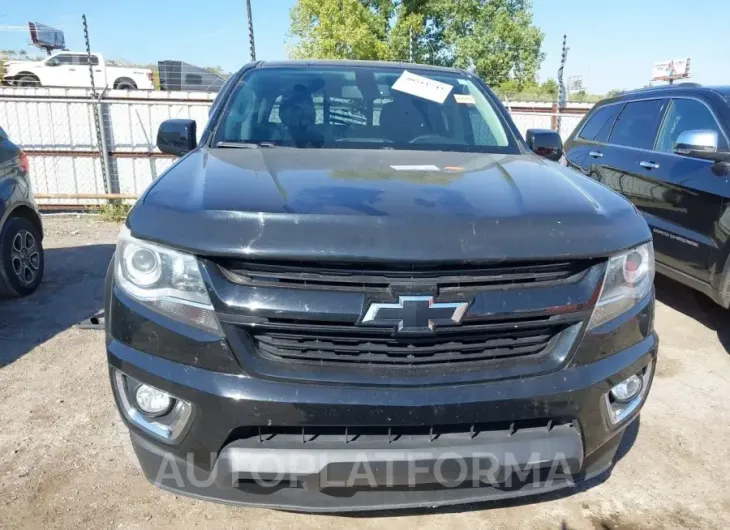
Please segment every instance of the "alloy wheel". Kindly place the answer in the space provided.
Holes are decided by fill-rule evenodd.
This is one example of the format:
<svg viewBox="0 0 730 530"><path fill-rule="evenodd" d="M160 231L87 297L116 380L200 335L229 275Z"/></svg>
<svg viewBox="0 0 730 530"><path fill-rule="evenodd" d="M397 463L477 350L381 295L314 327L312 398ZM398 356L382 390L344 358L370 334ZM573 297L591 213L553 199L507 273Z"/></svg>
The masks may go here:
<svg viewBox="0 0 730 530"><path fill-rule="evenodd" d="M19 230L12 240L10 258L13 272L21 283L26 286L32 285L38 274L41 258L38 243L34 235L26 230Z"/></svg>

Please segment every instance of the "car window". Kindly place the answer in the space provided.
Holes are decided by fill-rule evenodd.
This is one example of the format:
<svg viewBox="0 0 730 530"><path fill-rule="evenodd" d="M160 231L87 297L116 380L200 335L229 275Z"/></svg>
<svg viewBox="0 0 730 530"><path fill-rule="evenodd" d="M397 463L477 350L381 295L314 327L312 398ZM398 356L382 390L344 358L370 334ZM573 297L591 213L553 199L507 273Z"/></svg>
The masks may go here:
<svg viewBox="0 0 730 530"><path fill-rule="evenodd" d="M80 54L73 56L73 64L79 65L88 66L89 62L88 55L84 54ZM91 58L91 64L96 67L99 63L98 56L92 55Z"/></svg>
<svg viewBox="0 0 730 530"><path fill-rule="evenodd" d="M209 111L209 115L212 115L214 111L218 106L224 98L228 91L231 84L236 77L237 76L233 75L226 80L223 84L215 98L211 106Z"/></svg>
<svg viewBox="0 0 730 530"><path fill-rule="evenodd" d="M597 109L588 119L581 131L578 137L585 140L601 142L605 142L607 139L615 120L623 105L624 104L612 104Z"/></svg>
<svg viewBox="0 0 730 530"><path fill-rule="evenodd" d="M644 149L649 149L653 146L658 123L664 103L663 99L654 99L627 103L619 115L610 136L609 143L622 146L626 146Z"/></svg>
<svg viewBox="0 0 730 530"><path fill-rule="evenodd" d="M726 145L724 136L717 122L709 109L699 100L681 99L673 99L669 107L657 140L656 150L663 152L672 153L675 144L679 136L683 132L691 130L711 130L718 133L718 148L724 149Z"/></svg>
<svg viewBox="0 0 730 530"><path fill-rule="evenodd" d="M62 55L57 55L47 61L49 65L69 65L74 64L74 56L67 54L60 54Z"/></svg>
<svg viewBox="0 0 730 530"><path fill-rule="evenodd" d="M214 141L262 143L302 148L396 149L466 151L509 153L517 152L517 148L505 125L504 118L485 92L466 74L427 71L422 75L436 82L449 85L449 93L442 102L392 88L405 71L388 66L378 67L350 66L311 68L261 68L248 71L235 89L217 127Z"/></svg>
<svg viewBox="0 0 730 530"><path fill-rule="evenodd" d="M185 74L185 84L190 85L202 85L202 75L198 74L194 74L189 73Z"/></svg>

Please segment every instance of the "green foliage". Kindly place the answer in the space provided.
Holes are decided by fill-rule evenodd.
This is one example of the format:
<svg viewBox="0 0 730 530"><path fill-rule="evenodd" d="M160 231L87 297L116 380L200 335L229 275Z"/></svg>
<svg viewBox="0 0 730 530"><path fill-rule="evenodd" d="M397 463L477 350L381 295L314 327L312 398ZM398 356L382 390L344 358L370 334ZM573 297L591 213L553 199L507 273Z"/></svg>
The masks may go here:
<svg viewBox="0 0 730 530"><path fill-rule="evenodd" d="M494 88L495 92L503 99L514 101L525 101L548 102L554 103L557 102L559 87L558 83L552 78L549 78L541 84L531 81L520 83L515 80L511 79ZM604 96L595 94L589 94L584 90L568 95L568 102L596 102L604 98Z"/></svg>
<svg viewBox="0 0 730 530"><path fill-rule="evenodd" d="M289 54L294 58L346 59L361 59L380 60L389 58L390 51L385 40L386 26L381 15L357 0L298 0L290 14L291 20L290 33L298 39L297 43L289 48Z"/></svg>
<svg viewBox="0 0 730 530"><path fill-rule="evenodd" d="M226 76L226 75L222 67L218 65L214 66L203 67L205 68L203 69L210 73L221 77Z"/></svg>
<svg viewBox="0 0 730 530"><path fill-rule="evenodd" d="M433 22L443 36L443 41L433 43L441 48L440 55L445 63L467 69L473 69L488 84L497 85L511 78L524 82L535 79L538 68L544 56L541 52L543 33L532 24L531 3L527 0L463 0L456 2L452 0L433 0L429 3L434 12Z"/></svg>
<svg viewBox="0 0 730 530"><path fill-rule="evenodd" d="M31 55L25 50L19 49L21 50L4 49L6 50L0 50L0 60L39 60L45 57L37 54Z"/></svg>
<svg viewBox="0 0 730 530"><path fill-rule="evenodd" d="M557 101L558 85L554 79L550 78L541 84L531 80L521 82L515 79L510 79L502 83L493 89L501 97L509 100L536 101Z"/></svg>
<svg viewBox="0 0 730 530"><path fill-rule="evenodd" d="M612 89L607 92L606 97L614 97L623 94L625 91L622 89Z"/></svg>
<svg viewBox="0 0 730 530"><path fill-rule="evenodd" d="M412 54L414 62L419 62L452 66L473 70L488 83L497 85L511 78L523 83L534 79L543 55L540 50L544 34L532 24L531 1L524 0L298 0L291 11L290 36L295 40L288 53L294 58L409 60Z"/></svg>
<svg viewBox="0 0 730 530"><path fill-rule="evenodd" d="M109 202L101 207L100 212L101 219L108 222L117 223L123 222L126 218L132 206L119 200L110 200Z"/></svg>
<svg viewBox="0 0 730 530"><path fill-rule="evenodd" d="M557 96L559 91L559 87L558 82L551 78L548 78L541 86L541 90L546 93L552 96Z"/></svg>
<svg viewBox="0 0 730 530"><path fill-rule="evenodd" d="M153 76L153 82L154 90L160 90L160 80L159 71L157 67L153 67L155 68L152 68Z"/></svg>

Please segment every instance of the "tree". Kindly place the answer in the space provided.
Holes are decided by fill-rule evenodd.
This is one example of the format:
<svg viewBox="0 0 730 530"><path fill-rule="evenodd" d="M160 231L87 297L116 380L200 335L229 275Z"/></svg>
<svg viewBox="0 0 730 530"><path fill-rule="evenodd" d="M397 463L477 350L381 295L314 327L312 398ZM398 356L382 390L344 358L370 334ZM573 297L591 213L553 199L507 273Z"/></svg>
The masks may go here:
<svg viewBox="0 0 730 530"><path fill-rule="evenodd" d="M541 91L545 93L556 97L559 91L559 86L557 82L552 78L548 78L545 82L542 83L541 87Z"/></svg>
<svg viewBox="0 0 730 530"><path fill-rule="evenodd" d="M431 0L429 4L435 13L431 22L437 28L436 35L443 35L443 40L438 44L441 49L440 54L445 64L465 68L473 68L479 76L489 84L496 85L510 78L523 82L535 79L538 68L544 56L541 52L543 33L532 24L531 2L527 0L463 0L456 2L452 0Z"/></svg>
<svg viewBox="0 0 730 530"><path fill-rule="evenodd" d="M544 55L540 52L543 35L532 23L531 0L298 0L291 12L290 36L296 40L288 52L295 58L379 59L424 62L473 70L488 83L496 85L513 78L522 84L535 79L537 70Z"/></svg>
<svg viewBox="0 0 730 530"><path fill-rule="evenodd" d="M607 92L606 97L614 97L620 95L625 91L621 89L612 89Z"/></svg>
<svg viewBox="0 0 730 530"><path fill-rule="evenodd" d="M380 16L372 9L358 0L298 0L290 13L291 22L290 34L298 38L298 42L289 48L289 54L294 58L344 59L365 59L378 60L387 59L390 55L386 41L386 26Z"/></svg>
<svg viewBox="0 0 730 530"><path fill-rule="evenodd" d="M222 77L226 76L225 72L221 66L217 65L218 66L212 66L204 67L205 70L209 73Z"/></svg>

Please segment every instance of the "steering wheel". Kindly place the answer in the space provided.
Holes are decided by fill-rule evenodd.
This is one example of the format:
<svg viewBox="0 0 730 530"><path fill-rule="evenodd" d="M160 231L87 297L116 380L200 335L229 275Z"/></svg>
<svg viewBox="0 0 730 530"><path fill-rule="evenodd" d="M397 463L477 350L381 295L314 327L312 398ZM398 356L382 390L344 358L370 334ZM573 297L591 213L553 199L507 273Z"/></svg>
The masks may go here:
<svg viewBox="0 0 730 530"><path fill-rule="evenodd" d="M410 140L409 144L430 143L454 143L452 139L438 134L423 134L425 135L420 135Z"/></svg>

